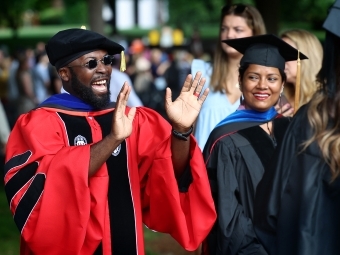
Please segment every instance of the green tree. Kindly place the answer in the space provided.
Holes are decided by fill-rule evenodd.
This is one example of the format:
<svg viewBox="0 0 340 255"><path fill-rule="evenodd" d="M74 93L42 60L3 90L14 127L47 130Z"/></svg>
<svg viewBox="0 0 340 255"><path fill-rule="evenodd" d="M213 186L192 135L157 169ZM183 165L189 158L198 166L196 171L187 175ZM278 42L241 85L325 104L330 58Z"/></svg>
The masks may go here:
<svg viewBox="0 0 340 255"><path fill-rule="evenodd" d="M13 31L13 36L16 37L17 35L18 28L22 25L24 12L28 10L42 10L47 7L51 5L51 0L1 0L0 17L0 25L2 26L11 28Z"/></svg>
<svg viewBox="0 0 340 255"><path fill-rule="evenodd" d="M252 4L258 8L263 18L267 28L268 33L272 33L277 34L281 28L283 24L290 24L310 30L320 30L327 15L327 10L329 7L335 0L208 0L183 1L181 0L169 0L169 7L170 25L182 26L187 25L199 27L203 25L211 24L215 26L218 24L221 7L226 4L232 4L243 3Z"/></svg>
<svg viewBox="0 0 340 255"><path fill-rule="evenodd" d="M225 4L225 0L212 0L208 1L204 0L189 1L175 0L169 0L169 23L173 25L178 25L183 26L184 24L189 25L194 25L198 26L201 24L214 24L218 23L219 19L220 11L221 7Z"/></svg>
<svg viewBox="0 0 340 255"><path fill-rule="evenodd" d="M292 0L285 0L282 5L281 14L281 20L287 22L299 22L308 24L312 29L321 29L322 24L326 17L328 8L336 1L334 0L298 0L300 1Z"/></svg>
<svg viewBox="0 0 340 255"><path fill-rule="evenodd" d="M4 26L10 27L13 31L15 36L17 35L17 31L20 26L22 22L22 14L36 1L34 0L29 0L25 1L17 0L4 0L1 5L0 12L0 24Z"/></svg>

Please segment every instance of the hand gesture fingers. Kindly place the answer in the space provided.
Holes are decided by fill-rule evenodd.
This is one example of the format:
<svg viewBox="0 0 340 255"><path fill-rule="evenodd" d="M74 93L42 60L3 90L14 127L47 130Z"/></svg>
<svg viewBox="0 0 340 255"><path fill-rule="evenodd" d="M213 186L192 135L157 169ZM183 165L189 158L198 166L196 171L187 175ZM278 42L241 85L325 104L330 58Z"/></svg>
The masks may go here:
<svg viewBox="0 0 340 255"><path fill-rule="evenodd" d="M166 111L170 121L175 125L179 127L189 128L193 124L197 117L203 103L207 97L210 89L207 89L201 94L203 87L205 83L205 78L201 78L201 72L197 72L193 80L191 74L188 75L184 83L180 95L173 103L172 98L172 94L169 88L166 91Z"/></svg>
<svg viewBox="0 0 340 255"><path fill-rule="evenodd" d="M281 114L286 117L293 116L294 110L291 106L291 105L287 103L288 104L283 105L282 107L278 104L277 104L274 106L276 111L280 114Z"/></svg>
<svg viewBox="0 0 340 255"><path fill-rule="evenodd" d="M209 93L209 88L206 88L203 93L198 99L198 102L202 104L203 104L207 97Z"/></svg>
<svg viewBox="0 0 340 255"><path fill-rule="evenodd" d="M190 88L190 92L194 94L196 91L196 93L200 93L200 92L202 88L202 85L200 90L197 90L198 85L199 86L201 78L201 74L202 76L201 72L197 72L195 75L194 79L192 80ZM192 78L192 75L191 76Z"/></svg>
<svg viewBox="0 0 340 255"><path fill-rule="evenodd" d="M113 114L112 127L111 131L112 133L116 138L117 139L122 140L129 136L131 134L132 130L132 122L134 118L136 112L136 108L131 108L126 116L126 108L128 99L131 91L131 87L125 82L117 98L116 107L116 108Z"/></svg>
<svg viewBox="0 0 340 255"><path fill-rule="evenodd" d="M127 82L125 82L122 87L117 97L115 110L114 113L114 117L116 120L119 119L123 118L124 114L125 116L126 105L127 107L127 102L131 89Z"/></svg>

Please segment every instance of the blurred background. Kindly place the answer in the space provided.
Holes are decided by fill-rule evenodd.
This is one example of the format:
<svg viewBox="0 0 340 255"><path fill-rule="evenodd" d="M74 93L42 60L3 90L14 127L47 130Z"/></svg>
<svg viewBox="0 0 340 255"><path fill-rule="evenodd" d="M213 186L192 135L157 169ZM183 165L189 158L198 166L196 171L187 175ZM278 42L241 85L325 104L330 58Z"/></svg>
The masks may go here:
<svg viewBox="0 0 340 255"><path fill-rule="evenodd" d="M322 24L327 14L327 10L334 0L258 0L254 1L206 0L185 1L181 0L2 0L0 8L0 99L8 121L9 130L13 126L20 113L26 112L28 108L20 109L15 76L18 70L29 71L32 76L31 88L27 92L37 105L51 94L60 93L61 83L53 67L49 65L44 49L45 44L50 37L62 29L85 26L89 29L105 35L124 46L127 60L127 74L139 100L130 104L143 105L153 108L164 116L163 99L166 86L171 87L175 98L185 78L190 71L191 61L195 58L211 61L215 47L218 42L220 11L223 5L240 3L251 4L257 7L264 19L268 33L280 34L284 30L292 28L300 28L310 31L323 41L324 35ZM3 181L0 185L0 255L19 254L19 233L10 214L4 192ZM156 233L145 230L147 255L162 254L199 254L192 252L185 252L167 235ZM0 152L0 165L3 170L5 144L2 144Z"/></svg>
<svg viewBox="0 0 340 255"><path fill-rule="evenodd" d="M313 31L322 38L319 33L323 21L327 13L327 9L334 0L263 0L251 1L211 0L207 1L203 0L188 1L176 0L3 0L0 11L0 36L1 44L7 44L10 50L24 45L34 47L37 42L41 41L45 42L49 37L61 29L69 27L77 27L84 24L91 30L114 37L119 36L129 44L133 39L140 38L146 44L157 44L162 34L166 33L162 28L166 26L183 31L183 38L177 38L174 44L189 45L192 38L199 35L204 44L204 50L209 52L212 47L209 43L211 39L216 39L218 32L219 11L224 4L245 3L256 5L264 18L268 33L277 33L286 28L297 27Z"/></svg>

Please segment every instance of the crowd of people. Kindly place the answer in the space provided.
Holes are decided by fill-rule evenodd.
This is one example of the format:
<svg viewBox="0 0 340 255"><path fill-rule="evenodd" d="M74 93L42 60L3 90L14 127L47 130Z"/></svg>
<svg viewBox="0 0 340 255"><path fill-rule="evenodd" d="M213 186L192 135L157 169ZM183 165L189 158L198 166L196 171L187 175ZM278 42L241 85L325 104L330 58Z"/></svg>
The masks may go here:
<svg viewBox="0 0 340 255"><path fill-rule="evenodd" d="M326 34L323 46L313 33L300 29L289 29L278 36L267 33L261 14L254 6L243 4L226 5L221 9L220 30L211 59L204 59L196 38L188 49L178 48L169 49L149 48L136 39L128 49L106 37L89 30L77 28L59 31L45 44L39 43L36 48L19 52L10 60L4 47L0 52L1 96L5 107L0 106L2 152L5 153L4 178L6 194L14 220L21 234L21 255L42 254L144 254L143 224L153 230L169 234L185 249L207 255L261 254L265 255L296 254L339 254L340 220L339 150L340 80L340 0L335 0L323 25ZM126 73L118 71L125 66L122 52L126 53ZM189 51L198 48L200 52Z"/></svg>

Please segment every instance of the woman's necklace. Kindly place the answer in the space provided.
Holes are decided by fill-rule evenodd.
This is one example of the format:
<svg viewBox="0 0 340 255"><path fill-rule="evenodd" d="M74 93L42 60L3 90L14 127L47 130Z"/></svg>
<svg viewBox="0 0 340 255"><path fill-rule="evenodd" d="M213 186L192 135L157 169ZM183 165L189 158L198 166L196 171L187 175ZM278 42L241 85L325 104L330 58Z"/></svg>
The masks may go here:
<svg viewBox="0 0 340 255"><path fill-rule="evenodd" d="M270 128L269 127L269 122L267 122L267 128L269 132L269 135L272 140L274 147L278 146L277 145L277 144L274 134L272 133ZM272 125L272 131L273 129L273 123Z"/></svg>

